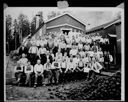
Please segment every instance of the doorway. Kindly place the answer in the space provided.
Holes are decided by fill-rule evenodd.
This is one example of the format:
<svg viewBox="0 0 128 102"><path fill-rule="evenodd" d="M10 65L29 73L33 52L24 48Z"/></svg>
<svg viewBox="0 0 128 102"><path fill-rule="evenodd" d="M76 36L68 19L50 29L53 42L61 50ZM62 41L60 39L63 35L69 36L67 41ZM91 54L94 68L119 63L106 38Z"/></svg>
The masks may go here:
<svg viewBox="0 0 128 102"><path fill-rule="evenodd" d="M70 34L68 33L73 29L68 28L61 28L62 33L66 35Z"/></svg>
<svg viewBox="0 0 128 102"><path fill-rule="evenodd" d="M62 30L63 34L68 35L68 33L71 31L69 30Z"/></svg>

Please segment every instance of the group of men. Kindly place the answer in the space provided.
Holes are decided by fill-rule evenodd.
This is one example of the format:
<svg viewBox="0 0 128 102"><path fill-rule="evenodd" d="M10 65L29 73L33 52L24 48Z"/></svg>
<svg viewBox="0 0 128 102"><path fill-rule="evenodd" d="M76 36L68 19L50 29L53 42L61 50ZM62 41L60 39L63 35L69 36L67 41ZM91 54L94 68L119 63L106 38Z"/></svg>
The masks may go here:
<svg viewBox="0 0 128 102"><path fill-rule="evenodd" d="M33 72L35 76L34 83L34 87L36 87L38 82L37 81L38 76L42 76L42 85L50 84L55 83L63 82L71 80L81 79L84 78L88 80L91 78L93 78L96 73L100 73L102 69L109 69L110 65L113 60L113 58L108 49L109 41L107 38L103 38L100 36L84 36L81 34L75 34L71 36L71 34L67 35L62 34L59 36L48 36L46 39L45 37L34 40L28 42L30 46L29 47L22 45L20 49L19 50L19 56L21 56L21 57L18 62L17 60L17 65L15 68L15 73L18 84L19 83L21 79L22 74L25 73L26 77L26 81L25 84L26 84L30 81L30 77Z"/></svg>

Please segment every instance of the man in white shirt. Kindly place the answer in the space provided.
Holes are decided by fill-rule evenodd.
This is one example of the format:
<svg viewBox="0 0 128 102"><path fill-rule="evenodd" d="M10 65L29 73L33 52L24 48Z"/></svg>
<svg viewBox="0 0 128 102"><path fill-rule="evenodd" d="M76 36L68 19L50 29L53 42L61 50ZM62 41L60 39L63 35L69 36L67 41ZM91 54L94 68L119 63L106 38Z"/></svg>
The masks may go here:
<svg viewBox="0 0 128 102"><path fill-rule="evenodd" d="M93 47L92 45L92 50L97 52L98 51L98 47L95 41Z"/></svg>
<svg viewBox="0 0 128 102"><path fill-rule="evenodd" d="M85 63L84 71L85 75L85 76L87 79L88 80L89 80L92 73L91 71L92 67L92 61L90 57L88 57L88 62Z"/></svg>
<svg viewBox="0 0 128 102"><path fill-rule="evenodd" d="M62 73L61 66L61 62L59 62L59 61L55 59L55 62L54 60L51 67L52 75L53 80L54 78L54 83L57 84L59 83L60 73L61 71Z"/></svg>
<svg viewBox="0 0 128 102"><path fill-rule="evenodd" d="M62 58L62 54L59 48L58 51L56 54L55 59L60 62L61 62Z"/></svg>
<svg viewBox="0 0 128 102"><path fill-rule="evenodd" d="M90 47L90 44L85 44L84 47L85 51L89 51Z"/></svg>
<svg viewBox="0 0 128 102"><path fill-rule="evenodd" d="M103 56L103 52L101 48L99 48L97 52L98 59L100 56Z"/></svg>
<svg viewBox="0 0 128 102"><path fill-rule="evenodd" d="M91 63L91 68L88 74L88 79L91 79L89 78L94 79L96 73L101 73L101 69L104 67L98 62L97 62L95 58L93 56Z"/></svg>
<svg viewBox="0 0 128 102"><path fill-rule="evenodd" d="M24 53L23 52L22 57L22 58L18 60L20 61L17 61L17 65L14 69L15 76L18 84L20 84L21 77L24 72L24 67L28 65L27 64L28 59L26 58Z"/></svg>
<svg viewBox="0 0 128 102"><path fill-rule="evenodd" d="M74 46L73 46L71 50L70 51L70 56L74 56L73 57L77 55L78 51Z"/></svg>
<svg viewBox="0 0 128 102"><path fill-rule="evenodd" d="M36 40L36 45L38 48L39 50L40 46L40 40L38 40L40 39Z"/></svg>
<svg viewBox="0 0 128 102"><path fill-rule="evenodd" d="M51 72L52 67L51 69L52 65L53 64L51 64L49 59L47 59L47 63L45 64L44 65L44 76L45 84L43 85L50 84L51 83L52 71Z"/></svg>
<svg viewBox="0 0 128 102"><path fill-rule="evenodd" d="M70 81L74 79L74 75L73 74L75 70L75 65L77 64L74 63L72 57L67 63L67 67L65 73L67 73L66 77L67 75L67 81Z"/></svg>
<svg viewBox="0 0 128 102"><path fill-rule="evenodd" d="M33 72L33 66L32 66L30 61L28 61L28 65L26 66L25 67L26 80L25 84L27 85L27 83L31 81L30 78L30 76ZM29 85L30 87L30 82Z"/></svg>
<svg viewBox="0 0 128 102"><path fill-rule="evenodd" d="M77 75L80 77L78 78L79 80L82 79L84 74L83 75L84 65L84 61L83 63L81 56L77 66L77 71L78 69Z"/></svg>
<svg viewBox="0 0 128 102"><path fill-rule="evenodd" d="M36 60L38 52L38 49L36 45L34 44L30 47L29 51L30 57L29 61L30 60L32 65L35 65Z"/></svg>
<svg viewBox="0 0 128 102"><path fill-rule="evenodd" d="M76 62L73 62L73 58L69 58L71 59L67 62L67 67L66 72L69 71L70 72L74 72L74 71L76 67Z"/></svg>
<svg viewBox="0 0 128 102"><path fill-rule="evenodd" d="M81 41L78 45L78 49L81 50L83 49L83 45Z"/></svg>
<svg viewBox="0 0 128 102"><path fill-rule="evenodd" d="M98 63L94 57L92 59L92 70L96 72L96 73L100 73L100 71L103 67L99 62Z"/></svg>
<svg viewBox="0 0 128 102"><path fill-rule="evenodd" d="M69 57L67 56L67 52L65 52L63 58L61 59L66 60L66 63Z"/></svg>
<svg viewBox="0 0 128 102"><path fill-rule="evenodd" d="M93 53L92 48L90 48L90 50L88 52L89 56L92 57L94 56L94 51Z"/></svg>
<svg viewBox="0 0 128 102"><path fill-rule="evenodd" d="M84 58L83 57L85 56L85 52L82 50L80 50L79 53L80 57Z"/></svg>
<svg viewBox="0 0 128 102"><path fill-rule="evenodd" d="M38 53L38 55L41 60L41 64L44 65L45 64L47 60L46 53L47 52L46 48L43 47L45 46L41 46L41 48L39 48Z"/></svg>
<svg viewBox="0 0 128 102"><path fill-rule="evenodd" d="M98 61L103 67L104 69L104 58L102 54L101 54L99 58L98 57Z"/></svg>
<svg viewBox="0 0 128 102"><path fill-rule="evenodd" d="M34 86L35 88L37 84L37 80L38 76L41 76L42 78L42 83L43 85L44 78L43 71L44 73L44 68L42 64L41 65L41 60L38 59L37 61L37 65L36 63L34 67L35 78L35 82Z"/></svg>
<svg viewBox="0 0 128 102"><path fill-rule="evenodd" d="M19 64L20 62L21 67L25 67L27 65L28 59L27 59L25 54L23 52L22 57L18 62Z"/></svg>
<svg viewBox="0 0 128 102"><path fill-rule="evenodd" d="M65 82L66 74L67 63L66 59L63 59L61 63L60 62L61 70L62 71L60 75L60 80L63 82Z"/></svg>

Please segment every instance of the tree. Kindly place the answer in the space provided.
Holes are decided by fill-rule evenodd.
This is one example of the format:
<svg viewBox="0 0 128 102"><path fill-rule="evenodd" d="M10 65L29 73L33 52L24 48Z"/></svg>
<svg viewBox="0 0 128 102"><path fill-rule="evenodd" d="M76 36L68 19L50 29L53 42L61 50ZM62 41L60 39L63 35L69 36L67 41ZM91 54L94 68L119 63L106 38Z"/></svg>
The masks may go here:
<svg viewBox="0 0 128 102"><path fill-rule="evenodd" d="M29 21L26 15L22 14L20 14L18 18L19 22L20 36L19 34L20 38L20 39L22 43L23 38L30 34L30 32Z"/></svg>
<svg viewBox="0 0 128 102"><path fill-rule="evenodd" d="M19 46L19 41L20 43L18 36L19 38L19 26L16 18L14 21L13 27L14 25L14 37L15 41L14 42L15 48L16 50Z"/></svg>
<svg viewBox="0 0 128 102"><path fill-rule="evenodd" d="M50 19L57 16L61 14L58 10L58 12L54 11L52 11L48 14L47 18Z"/></svg>
<svg viewBox="0 0 128 102"><path fill-rule="evenodd" d="M6 18L6 45L7 53L11 52L10 51L10 47L11 35L11 29L12 23L12 19L11 15L7 15Z"/></svg>

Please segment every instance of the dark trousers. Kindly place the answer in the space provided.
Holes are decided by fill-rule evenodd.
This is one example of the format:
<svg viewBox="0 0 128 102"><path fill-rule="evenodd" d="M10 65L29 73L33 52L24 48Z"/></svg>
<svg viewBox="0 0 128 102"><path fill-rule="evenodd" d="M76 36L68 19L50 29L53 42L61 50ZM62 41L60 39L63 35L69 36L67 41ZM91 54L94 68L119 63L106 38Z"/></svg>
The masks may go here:
<svg viewBox="0 0 128 102"><path fill-rule="evenodd" d="M46 84L50 84L51 82L52 75L52 71L50 70L45 70L44 73L44 83Z"/></svg>
<svg viewBox="0 0 128 102"><path fill-rule="evenodd" d="M26 73L26 83L31 81L31 74L33 73Z"/></svg>
<svg viewBox="0 0 128 102"><path fill-rule="evenodd" d="M66 77L67 75L67 80L68 82L73 81L74 77L73 73L74 74L75 73L70 70L68 71Z"/></svg>
<svg viewBox="0 0 128 102"><path fill-rule="evenodd" d="M104 66L106 70L109 70L110 68L110 63L108 62L104 62Z"/></svg>
<svg viewBox="0 0 128 102"><path fill-rule="evenodd" d="M41 58L41 62L43 66L47 61L47 58L45 54L41 54L40 56Z"/></svg>
<svg viewBox="0 0 128 102"><path fill-rule="evenodd" d="M66 77L66 73L65 72L66 68L61 68L62 72L60 75L60 78L61 82L65 82L66 80L65 81Z"/></svg>
<svg viewBox="0 0 128 102"><path fill-rule="evenodd" d="M87 79L94 79L94 77L96 73L92 70L90 70L87 76Z"/></svg>
<svg viewBox="0 0 128 102"><path fill-rule="evenodd" d="M65 51L66 52L65 48L61 48L61 52L64 57L64 55Z"/></svg>
<svg viewBox="0 0 128 102"><path fill-rule="evenodd" d="M23 74L23 72L16 72L15 75L16 80L20 82L21 78Z"/></svg>
<svg viewBox="0 0 128 102"><path fill-rule="evenodd" d="M67 48L67 49L66 53L67 51L67 56L70 57L70 53L69 55L71 48Z"/></svg>
<svg viewBox="0 0 128 102"><path fill-rule="evenodd" d="M36 60L37 56L36 54L30 54L30 59L28 60L30 60L32 65L35 65L36 63L37 58Z"/></svg>
<svg viewBox="0 0 128 102"><path fill-rule="evenodd" d="M59 69L54 69L50 70L52 71L52 78L54 79L54 83L58 83L59 81L60 75L60 73Z"/></svg>

